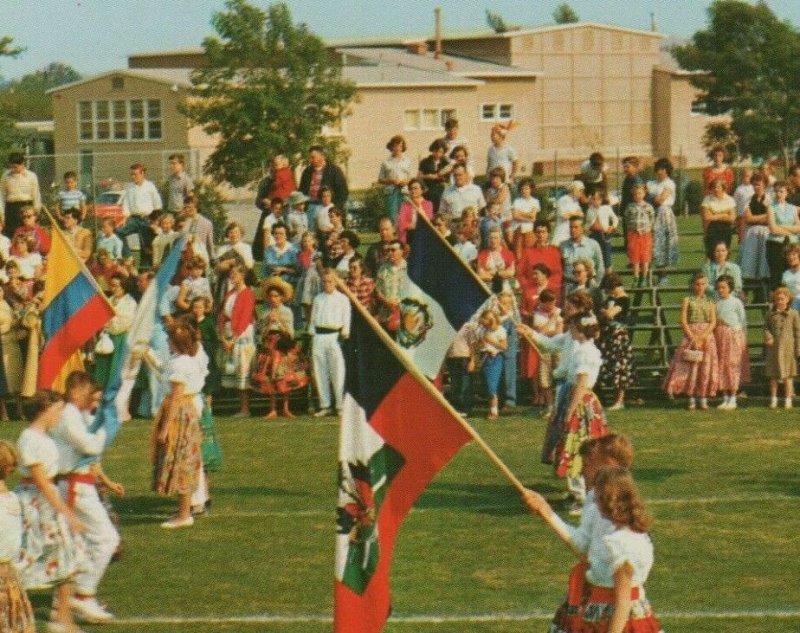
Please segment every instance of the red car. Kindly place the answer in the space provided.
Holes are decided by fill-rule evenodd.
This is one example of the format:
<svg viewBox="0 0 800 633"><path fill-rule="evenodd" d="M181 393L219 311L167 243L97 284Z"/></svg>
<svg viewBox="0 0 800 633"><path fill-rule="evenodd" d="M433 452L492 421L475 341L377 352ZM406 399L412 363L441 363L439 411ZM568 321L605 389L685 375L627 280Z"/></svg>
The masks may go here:
<svg viewBox="0 0 800 633"><path fill-rule="evenodd" d="M97 219L98 223L107 217L114 219L116 228L120 226L125 222L122 208L120 201L123 194L123 190L110 190L100 193L96 198L94 204L94 215Z"/></svg>

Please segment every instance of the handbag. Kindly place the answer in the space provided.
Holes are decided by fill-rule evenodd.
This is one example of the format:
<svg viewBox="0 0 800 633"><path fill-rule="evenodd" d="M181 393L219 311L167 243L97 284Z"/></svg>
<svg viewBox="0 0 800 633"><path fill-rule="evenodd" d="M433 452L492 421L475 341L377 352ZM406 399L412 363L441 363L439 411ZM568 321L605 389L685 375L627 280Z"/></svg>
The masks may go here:
<svg viewBox="0 0 800 633"><path fill-rule="evenodd" d="M698 363L703 361L704 355L703 350L691 349L685 349L682 353L682 359L687 362L692 363Z"/></svg>
<svg viewBox="0 0 800 633"><path fill-rule="evenodd" d="M114 351L114 346L113 341L107 331L105 330L101 332L94 349L95 354L100 355L111 355Z"/></svg>

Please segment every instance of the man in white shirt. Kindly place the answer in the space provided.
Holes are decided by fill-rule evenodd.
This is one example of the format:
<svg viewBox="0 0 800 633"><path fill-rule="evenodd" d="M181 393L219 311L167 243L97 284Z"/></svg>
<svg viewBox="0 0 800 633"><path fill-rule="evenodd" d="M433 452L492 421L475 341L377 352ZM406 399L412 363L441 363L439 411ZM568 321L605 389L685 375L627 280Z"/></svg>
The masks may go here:
<svg viewBox="0 0 800 633"><path fill-rule="evenodd" d="M487 205L481 188L469 182L469 177L466 167L457 164L452 170L454 184L447 187L444 192L440 204L439 215L443 217L451 224L455 221L460 219L462 211L468 207L472 207L478 212Z"/></svg>
<svg viewBox="0 0 800 633"><path fill-rule="evenodd" d="M149 264L151 260L153 232L150 226L150 220L154 212L162 210L163 205L161 197L155 185L150 181L146 179L146 168L140 163L134 163L131 167L131 178L132 182L127 185L120 201L122 207L123 215L126 219L125 223L116 231L123 243L123 256L129 256L130 252L127 242L127 237L134 233L138 235L140 243L140 263Z"/></svg>
<svg viewBox="0 0 800 633"><path fill-rule="evenodd" d="M339 342L340 337L346 340L349 336L351 313L350 302L346 295L337 290L337 276L334 270L326 269L322 276L323 290L313 299L309 328L309 333L312 337L312 349L314 376L319 396L319 409L315 414L316 418L331 415L332 395L337 412L341 411L344 396L345 366L344 358Z"/></svg>
<svg viewBox="0 0 800 633"><path fill-rule="evenodd" d="M89 568L79 573L75 579L75 593L72 599L72 606L75 612L86 621L96 623L112 620L114 616L99 604L96 598L97 587L119 543L119 535L98 495L95 478L89 466L80 464L85 457L101 455L105 447L106 433L103 428L92 434L87 428L85 415L92 406L95 384L91 377L84 371L74 371L68 377L66 383L66 403L58 424L50 433L59 451L59 474L57 479L62 496L86 528L82 534L88 546L90 561Z"/></svg>
<svg viewBox="0 0 800 633"><path fill-rule="evenodd" d="M35 173L26 169L24 156L18 152L9 154L9 168L0 179L0 213L5 217L5 235L12 237L17 227L22 224L21 211L23 207L31 205L38 214L42 204L41 196L38 179Z"/></svg>

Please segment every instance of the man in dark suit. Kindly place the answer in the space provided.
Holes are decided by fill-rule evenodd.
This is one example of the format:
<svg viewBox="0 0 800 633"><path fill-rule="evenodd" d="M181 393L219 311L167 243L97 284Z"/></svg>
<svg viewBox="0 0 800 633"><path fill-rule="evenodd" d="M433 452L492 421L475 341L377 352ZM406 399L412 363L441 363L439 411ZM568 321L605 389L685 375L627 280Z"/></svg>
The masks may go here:
<svg viewBox="0 0 800 633"><path fill-rule="evenodd" d="M314 145L309 150L308 164L303 171L300 179L299 190L311 199L307 209L307 213L309 221L309 230L314 231L318 228L315 223L316 213L319 203L319 193L322 186L326 185L332 189L334 206L345 214L345 206L349 193L347 181L342 171L339 167L328 161L324 148L319 145Z"/></svg>

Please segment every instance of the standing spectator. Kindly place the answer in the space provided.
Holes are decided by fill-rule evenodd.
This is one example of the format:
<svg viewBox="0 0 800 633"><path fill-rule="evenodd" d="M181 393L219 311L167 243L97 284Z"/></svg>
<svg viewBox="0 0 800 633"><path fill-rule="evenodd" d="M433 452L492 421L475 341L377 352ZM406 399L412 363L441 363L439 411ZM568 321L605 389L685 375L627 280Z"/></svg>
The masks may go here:
<svg viewBox="0 0 800 633"><path fill-rule="evenodd" d="M239 390L240 409L233 417L249 417L249 384L250 370L255 350L254 335L255 307L256 302L253 290L246 284L245 267L235 263L228 271L228 287L220 306L218 321L219 336L223 354L221 383L223 387Z"/></svg>
<svg viewBox="0 0 800 633"><path fill-rule="evenodd" d="M501 228L496 227L488 233L488 244L486 248L479 251L477 261L477 273L481 280L487 283L494 294L506 290L511 290L511 280L515 275L515 260L512 252L503 245Z"/></svg>
<svg viewBox="0 0 800 633"><path fill-rule="evenodd" d="M775 201L769 208L767 214L767 223L770 233L767 239L766 251L770 274L770 288L774 289L779 286L785 266L784 248L786 244L793 244L798 242L798 234L800 234L800 216L798 212L798 208L787 201L788 189L787 183L780 181L775 184L774 190L775 194Z"/></svg>
<svg viewBox="0 0 800 633"><path fill-rule="evenodd" d="M6 398L10 396L16 401L21 393L23 375L23 359L22 352L19 342L20 338L19 323L18 317L11 305L6 299L6 290L0 285L0 379L0 421L9 421L6 405Z"/></svg>
<svg viewBox="0 0 800 633"><path fill-rule="evenodd" d="M673 167L671 162L665 158L658 159L654 167L657 180L646 183L656 213L656 217L653 229L653 268L660 271L677 265L679 256L678 245L678 230L673 208L675 201L676 186L671 177ZM659 285L666 285L668 276L663 272L659 272Z"/></svg>
<svg viewBox="0 0 800 633"><path fill-rule="evenodd" d="M800 164L794 164L789 169L786 179L789 186L789 194L787 197L788 202L796 206L800 206ZM769 178L764 173L765 185L768 193L771 193L774 199L774 187L776 183L775 177L771 175L771 170ZM771 166L769 162L765 162L761 169L772 170Z"/></svg>
<svg viewBox="0 0 800 633"><path fill-rule="evenodd" d="M377 305L376 318L388 332L393 334L397 332L400 326L400 314L399 305L401 300L407 296L409 280L407 272L407 263L404 258L402 245L399 240L395 239L387 247L388 259L379 267L376 279L376 295Z"/></svg>
<svg viewBox="0 0 800 633"><path fill-rule="evenodd" d="M419 162L417 178L425 184L425 198L431 202L433 206L434 213L438 212L441 198L445 187L446 177L441 173L448 167L448 161L445 157L447 146L444 140L436 139L429 147L430 155Z"/></svg>
<svg viewBox="0 0 800 633"><path fill-rule="evenodd" d="M472 376L476 371L476 348L479 342L478 338L479 326L471 321L467 321L460 329L456 335L447 353L446 363L450 380L450 399L453 405L462 417L468 417L472 411L474 396L473 391Z"/></svg>
<svg viewBox="0 0 800 633"><path fill-rule="evenodd" d="M449 224L460 218L462 211L469 206L478 210L482 209L487 205L482 190L476 185L471 183L465 166L458 165L452 170L453 184L447 187L442 196L438 215L442 216Z"/></svg>
<svg viewBox="0 0 800 633"><path fill-rule="evenodd" d="M517 404L517 388L519 345L519 336L516 330L516 325L520 320L520 315L513 291L504 291L497 296L497 308L501 325L506 330L507 346L503 353L504 358L503 375L503 382L504 390L502 396L504 413L511 413Z"/></svg>
<svg viewBox="0 0 800 633"><path fill-rule="evenodd" d="M598 344L603 360L599 376L600 385L614 390L614 403L607 410L624 409L625 394L635 383L635 372L632 345L627 325L630 312L630 298L625 292L622 279L617 273L611 273L605 280L606 293L603 302L596 306L600 324Z"/></svg>
<svg viewBox="0 0 800 633"><path fill-rule="evenodd" d="M306 324L310 315L310 309L313 298L319 291L321 284L319 273L321 255L317 249L317 243L313 234L309 230L301 239L296 259L298 276L295 291L295 305L300 305L301 324Z"/></svg>
<svg viewBox="0 0 800 633"><path fill-rule="evenodd" d="M185 198L194 192L194 185L192 180L186 171L185 166L185 158L183 154L177 153L170 155L168 161L169 175L167 179L166 187L167 199L166 210L175 215L177 215L183 208Z"/></svg>
<svg viewBox="0 0 800 633"><path fill-rule="evenodd" d="M504 363L505 358L503 353L508 347L507 334L500 322L500 318L494 310L487 309L479 316L481 346L480 350L483 354L482 370L486 384L489 400L489 413L486 419L495 420L499 418L498 403L498 394L503 373Z"/></svg>
<svg viewBox="0 0 800 633"><path fill-rule="evenodd" d="M743 298L743 286L741 268L735 263L728 260L729 250L724 242L719 242L714 247L711 258L703 265L703 270L708 280L712 297L716 299L719 298L715 291L717 279L723 276L729 276L731 281L730 289L736 297Z"/></svg>
<svg viewBox="0 0 800 633"><path fill-rule="evenodd" d="M0 261L6 262L10 256L11 244L11 239L2 232L4 228L4 220L1 214L0 216Z"/></svg>
<svg viewBox="0 0 800 633"><path fill-rule="evenodd" d="M479 226L479 234L480 238L479 245L480 250L488 248L488 239L489 233L496 229L503 232L503 219L501 215L502 211L500 205L496 203L489 203L486 208L486 215L480 219Z"/></svg>
<svg viewBox="0 0 800 633"><path fill-rule="evenodd" d="M653 257L653 232L655 224L656 214L654 209L645 199L645 184L637 184L633 189L633 199L624 210L625 224L627 232L627 254L633 269L634 280L638 288L646 285L649 279L650 263Z"/></svg>
<svg viewBox="0 0 800 633"><path fill-rule="evenodd" d="M594 152L580 165L580 178L586 187L587 195L592 195L593 191L599 188L607 191L607 166L603 155L599 152Z"/></svg>
<svg viewBox="0 0 800 633"><path fill-rule="evenodd" d="M786 287L779 287L773 293L773 306L767 314L765 321L764 342L766 349L765 375L769 379L770 399L769 407L774 410L778 405L777 393L779 381L784 385L784 408L791 409L793 405L793 383L797 373L797 358L800 353L800 315L797 310L791 309L792 295Z"/></svg>
<svg viewBox="0 0 800 633"><path fill-rule="evenodd" d="M574 180L569 187L568 193L560 197L556 204L556 222L552 237L552 241L553 245L558 246L569 237L569 226L570 222L573 218L577 218L582 221L584 216L581 204L584 199L584 194L585 186L582 181Z"/></svg>
<svg viewBox="0 0 800 633"><path fill-rule="evenodd" d="M21 223L21 212L23 207L32 206L34 210L38 212L42 205L42 200L37 175L25 167L25 158L20 152L12 152L8 158L9 169L0 177L0 213L5 219L5 234L9 237L13 236L16 229Z"/></svg>
<svg viewBox="0 0 800 633"><path fill-rule="evenodd" d="M472 183L474 179L475 175L469 156L469 152L466 146L459 145L450 150L449 157L450 161L448 167L444 169L444 174L449 176L450 184L454 184L453 170L458 166L463 166L467 174L468 182Z"/></svg>
<svg viewBox="0 0 800 633"><path fill-rule="evenodd" d="M315 217L317 208L321 203L320 194L321 187L326 185L331 188L333 203L338 209L345 210L349 193L347 181L341 169L329 161L324 149L321 145L315 145L309 148L308 164L302 172L298 189L312 200L308 210L309 217Z"/></svg>
<svg viewBox="0 0 800 633"><path fill-rule="evenodd" d="M270 215L270 211L274 216L276 200L281 200L282 205L297 188L295 182L294 173L291 168L288 159L283 155L278 155L273 158L270 171L258 185L255 205L261 212L253 243L254 255L257 261L262 261L264 249L268 246L269 230L265 230L265 221Z"/></svg>
<svg viewBox="0 0 800 633"><path fill-rule="evenodd" d="M457 147L462 147L467 148L469 144L466 139L460 137L460 127L458 119L454 118L449 118L445 123L445 135L442 139L446 145L446 150L451 151Z"/></svg>
<svg viewBox="0 0 800 633"><path fill-rule="evenodd" d="M782 278L782 285L787 287L793 297L792 307L796 310L800 311L800 244L793 244L788 250L786 257L788 267L784 272Z"/></svg>
<svg viewBox="0 0 800 633"><path fill-rule="evenodd" d="M367 253L365 257L365 265L367 273L375 278L381 265L388 260L388 246L397 239L394 225L391 219L387 217L383 217L379 220L378 227L379 240L367 249Z"/></svg>
<svg viewBox="0 0 800 633"><path fill-rule="evenodd" d="M313 371L319 397L319 410L315 413L315 417L324 417L332 414L331 406L335 406L337 413L341 411L344 396L345 364L340 341L349 338L351 308L349 299L337 289L337 276L333 270L325 270L322 276L323 291L318 294L313 301L309 329L309 333L312 337Z"/></svg>
<svg viewBox="0 0 800 633"><path fill-rule="evenodd" d="M617 230L619 220L606 199L606 191L598 186L589 196L586 213L585 226L590 230L590 237L596 241L601 247L604 266L608 273L612 270L612 248L611 237Z"/></svg>
<svg viewBox="0 0 800 633"><path fill-rule="evenodd" d="M736 395L741 384L749 382L750 377L749 358L746 330L747 323L744 306L739 298L733 295L733 279L727 275L722 275L716 279L716 293L719 298L716 303L717 323L714 335L719 356L720 378L719 388L723 395L723 401L717 408L724 410L737 409Z"/></svg>
<svg viewBox="0 0 800 633"><path fill-rule="evenodd" d="M513 233L511 228L512 216L511 206L512 200L511 192L509 186L505 181L505 172L502 168L496 167L488 174L489 178L489 182L484 192L484 196L488 207L495 205L499 206L499 216L501 219L506 241L511 245L513 241Z"/></svg>
<svg viewBox="0 0 800 633"><path fill-rule="evenodd" d="M502 168L504 172L504 181L509 183L512 187L519 167L519 161L516 152L514 148L506 144L506 138L509 131L514 128L516 124L512 120L507 123L498 123L492 126L490 133L491 144L487 153L487 164L486 173L489 174L496 168Z"/></svg>
<svg viewBox="0 0 800 633"><path fill-rule="evenodd" d="M86 196L78 187L78 178L76 172L72 171L66 171L63 177L63 188L58 192L56 201L55 214L58 219L63 221L63 212L68 209L73 208L79 208L83 220L86 216L87 209L86 200Z"/></svg>
<svg viewBox="0 0 800 633"><path fill-rule="evenodd" d="M354 257L358 256L357 249L360 245L360 240L356 233L350 230L346 230L341 233L339 240L342 256L337 263L335 269L337 273L341 278L346 279L349 272L349 263Z"/></svg>
<svg viewBox="0 0 800 633"><path fill-rule="evenodd" d="M423 194L423 186L421 181L417 179L411 179L408 184L409 197L400 206L397 223L398 231L397 229L398 237L403 244L409 244L417 225L419 214L423 214L430 220L433 216L433 204L428 200L424 199Z"/></svg>
<svg viewBox="0 0 800 633"><path fill-rule="evenodd" d="M550 272L548 279L548 288L559 295L561 294L562 279L563 275L560 249L556 246L551 244L550 239L549 225L546 220L540 219L535 221L532 233L525 234L521 253L517 259L517 277L524 296L534 284L532 269L536 264L544 264Z"/></svg>
<svg viewBox="0 0 800 633"><path fill-rule="evenodd" d="M292 286L296 283L297 271L297 248L287 238L287 227L281 223L273 225L272 231L273 243L265 252L262 271L262 275L265 279L276 275Z"/></svg>
<svg viewBox="0 0 800 633"><path fill-rule="evenodd" d="M169 252L173 244L181 235L174 229L175 223L175 218L173 214L169 212L164 212L158 218L158 224L160 231L153 239L152 246L152 265L157 268L161 263L163 259Z"/></svg>
<svg viewBox="0 0 800 633"><path fill-rule="evenodd" d="M110 337L113 344L112 354L96 355L95 360L94 377L102 388L106 387L112 376L116 375L125 353L127 334L131 326L137 305L136 301L126 292L123 284L124 276L117 273L107 282L110 295L109 301L114 309L114 317L105 325L105 330Z"/></svg>
<svg viewBox="0 0 800 633"><path fill-rule="evenodd" d="M703 174L703 182L706 195L714 194L715 180L721 180L723 185L723 189L725 193L730 194L733 192L734 174L729 165L725 163L726 153L725 149L721 146L717 145L712 148L711 153L712 164L704 169Z"/></svg>
<svg viewBox="0 0 800 633"><path fill-rule="evenodd" d="M137 234L139 238L141 251L140 255L141 263L148 265L151 261L151 246L154 235L150 225L150 219L154 211L160 211L163 205L161 197L155 185L150 181L146 179L146 168L140 163L134 163L130 169L132 182L127 185L120 201L125 222L122 226L117 229L117 234L123 242L123 254L126 256L130 254L127 237L132 234Z"/></svg>
<svg viewBox="0 0 800 633"><path fill-rule="evenodd" d="M355 256L349 262L349 272L346 282L348 289L355 295L358 300L366 309L370 313L374 312L375 306L375 291L376 285L374 280L366 275L363 259L359 256Z"/></svg>
<svg viewBox="0 0 800 633"><path fill-rule="evenodd" d="M513 200L511 211L512 219L510 230L513 237L511 243L518 258L522 248L523 236L533 230L534 223L540 210L540 204L537 198L533 196L535 189L535 184L532 178L523 178L519 183L519 196Z"/></svg>
<svg viewBox="0 0 800 633"><path fill-rule="evenodd" d="M414 165L410 157L405 155L407 147L404 137L400 135L395 135L388 141L386 148L390 153L390 157L381 164L377 182L385 186L386 204L387 213L393 222L397 222L399 209L403 199L403 194L409 181L413 176Z"/></svg>
<svg viewBox="0 0 800 633"><path fill-rule="evenodd" d="M629 229L625 224L625 210L633 200L633 190L636 185L645 184L639 173L640 162L637 156L627 156L622 159L622 168L624 177L621 188L621 195L619 208L623 226L624 245L627 251L627 234Z"/></svg>
<svg viewBox="0 0 800 633"><path fill-rule="evenodd" d="M596 241L586 236L582 217L573 217L569 223L569 237L560 244L564 276L567 282L567 293L572 292L571 288L574 284L573 266L577 260L583 258L588 260L593 264L595 283L599 283L605 274L605 269L601 247Z"/></svg>
<svg viewBox="0 0 800 633"><path fill-rule="evenodd" d="M713 397L718 390L719 380L718 354L713 333L716 326L716 309L714 301L707 296L708 280L703 271L697 271L692 277L692 295L683 299L681 311L681 325L684 335L674 354L664 381L664 388L669 397L684 393L689 396L688 409L693 411L697 406L696 397L700 399L700 409L708 409L708 397Z"/></svg>
<svg viewBox="0 0 800 633"><path fill-rule="evenodd" d="M227 241L217 249L215 271L222 277L226 276L231 267L238 263L244 266L247 270L251 270L254 265L254 259L250 245L244 242L242 238L243 234L242 227L236 222L231 222L225 228L225 233Z"/></svg>
<svg viewBox="0 0 800 633"><path fill-rule="evenodd" d="M753 168L744 168L741 173L741 182L737 187L733 195L734 200L736 204L736 226L738 243L741 247L746 235L747 227L745 220L745 214L749 203L755 192L752 182Z"/></svg>
<svg viewBox="0 0 800 633"><path fill-rule="evenodd" d="M287 228L290 240L295 245L299 244L302 234L309 230L308 216L306 209L310 198L298 191L292 193L287 200L287 204L289 211L284 221Z"/></svg>
<svg viewBox="0 0 800 633"><path fill-rule="evenodd" d="M711 185L711 193L705 197L701 204L701 212L704 229L704 244L706 257L711 258L716 244L722 241L730 249L734 224L736 220L736 204L733 198L726 193L725 184L722 179L717 179Z"/></svg>
<svg viewBox="0 0 800 633"><path fill-rule="evenodd" d="M334 226L330 218L330 211L335 208L333 204L333 192L329 186L321 187L319 195L320 203L317 207L314 225L308 228L316 233L318 241L326 240L330 233L334 230Z"/></svg>
<svg viewBox="0 0 800 633"><path fill-rule="evenodd" d="M768 217L768 211L771 206L771 198L766 192L764 177L759 172L752 176L751 182L754 192L747 205L744 214L743 221L746 231L744 241L740 243L739 258L743 278L750 280L767 280L770 276L767 258L767 241L769 236Z"/></svg>
<svg viewBox="0 0 800 633"><path fill-rule="evenodd" d="M196 197L193 195L185 198L181 216L181 232L185 235L190 236L192 243L192 248L195 253L203 257L209 264L214 254L214 232L213 223L205 216L200 214L200 210Z"/></svg>
<svg viewBox="0 0 800 633"><path fill-rule="evenodd" d="M553 369L557 359L557 355L551 352L543 351L536 348L524 339L526 342L523 347L525 352L524 375L531 381L534 405L544 405L540 415L545 418L550 418L553 413L554 396L553 381ZM537 297L532 312L527 319L533 331L547 337L553 337L563 332L563 320L561 316L561 311L556 304L556 294L545 287Z"/></svg>

